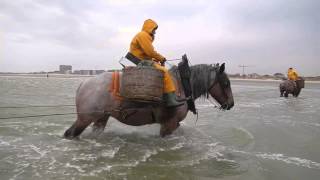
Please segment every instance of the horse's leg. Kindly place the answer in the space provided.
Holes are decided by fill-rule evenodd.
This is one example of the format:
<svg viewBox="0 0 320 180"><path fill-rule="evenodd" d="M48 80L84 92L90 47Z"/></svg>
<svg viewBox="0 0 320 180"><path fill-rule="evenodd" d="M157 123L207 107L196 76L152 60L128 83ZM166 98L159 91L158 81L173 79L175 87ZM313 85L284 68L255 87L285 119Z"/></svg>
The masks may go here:
<svg viewBox="0 0 320 180"><path fill-rule="evenodd" d="M104 131L105 127L110 116L109 114L107 115L106 115L94 122L92 129L93 133L97 134L98 135Z"/></svg>
<svg viewBox="0 0 320 180"><path fill-rule="evenodd" d="M301 88L298 88L295 92L295 97L298 97L301 91Z"/></svg>
<svg viewBox="0 0 320 180"><path fill-rule="evenodd" d="M161 124L160 132L160 136L163 137L167 135L169 135L180 126L179 122L175 119L172 119L168 121Z"/></svg>
<svg viewBox="0 0 320 180"><path fill-rule="evenodd" d="M92 123L92 118L91 116L83 115L78 115L78 117L76 121L69 129L65 131L64 136L65 138L70 139L74 138L80 135L88 125Z"/></svg>
<svg viewBox="0 0 320 180"><path fill-rule="evenodd" d="M282 86L281 84L279 85L280 97L283 97L283 93Z"/></svg>

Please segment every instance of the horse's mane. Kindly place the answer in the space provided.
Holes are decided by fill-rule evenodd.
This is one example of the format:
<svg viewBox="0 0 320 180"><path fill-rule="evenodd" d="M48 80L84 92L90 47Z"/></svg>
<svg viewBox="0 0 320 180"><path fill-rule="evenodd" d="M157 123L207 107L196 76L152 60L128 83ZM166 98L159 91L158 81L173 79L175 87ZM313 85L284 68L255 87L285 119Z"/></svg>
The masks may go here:
<svg viewBox="0 0 320 180"><path fill-rule="evenodd" d="M194 98L197 98L201 96L205 98L209 97L208 96L208 90L215 80L216 76L216 72L217 72L219 68L218 64L213 65L209 64L197 64L199 65L194 65L190 67L191 72L190 77L190 81L193 94ZM178 68L177 66L173 66L170 70L174 76L175 75L179 73Z"/></svg>

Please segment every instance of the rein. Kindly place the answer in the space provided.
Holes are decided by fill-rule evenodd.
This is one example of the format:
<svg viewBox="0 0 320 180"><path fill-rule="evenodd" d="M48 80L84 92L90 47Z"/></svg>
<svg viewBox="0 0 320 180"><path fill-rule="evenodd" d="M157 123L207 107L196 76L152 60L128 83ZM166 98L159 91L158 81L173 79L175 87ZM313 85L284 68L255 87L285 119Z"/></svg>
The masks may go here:
<svg viewBox="0 0 320 180"><path fill-rule="evenodd" d="M207 91L207 95L206 93L207 97L206 98L210 104L212 104L214 108L216 108L220 110L225 110L221 107L224 105L219 105L215 99L212 99L215 101L210 100L209 97L209 93L208 93L213 87L216 83L219 83L219 74L216 70L215 72L216 73L215 75L216 77L214 82L210 85L209 82L210 84L210 79L211 73L208 74L209 78L208 77L208 82L207 84L209 85ZM227 107L228 109L228 105L227 103Z"/></svg>

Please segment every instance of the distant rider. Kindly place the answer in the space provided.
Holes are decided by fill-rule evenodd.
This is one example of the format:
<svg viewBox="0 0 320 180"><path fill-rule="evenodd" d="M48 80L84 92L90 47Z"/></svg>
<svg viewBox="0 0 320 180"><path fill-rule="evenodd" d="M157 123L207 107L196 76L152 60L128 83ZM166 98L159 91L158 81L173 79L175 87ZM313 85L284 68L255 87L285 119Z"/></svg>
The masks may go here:
<svg viewBox="0 0 320 180"><path fill-rule="evenodd" d="M135 35L131 42L129 51L126 56L127 60L128 59L137 65L139 64L146 65L151 65L157 69L161 70L164 74L164 87L163 89L164 93L163 98L166 102L166 106L170 107L174 107L179 106L183 104L183 102L178 102L175 92L176 90L175 85L169 72L164 66L166 59L154 49L152 43L155 37L156 31L158 27L157 23L150 19L144 21L142 29L139 33Z"/></svg>
<svg viewBox="0 0 320 180"><path fill-rule="evenodd" d="M297 72L291 67L288 69L287 76L288 76L288 80L293 80L294 81L298 80L298 76L299 77Z"/></svg>
<svg viewBox="0 0 320 180"><path fill-rule="evenodd" d="M299 77L297 72L291 67L288 69L287 76L288 76L288 80L289 80L294 84L294 88L298 87L297 86L296 80L297 81Z"/></svg>

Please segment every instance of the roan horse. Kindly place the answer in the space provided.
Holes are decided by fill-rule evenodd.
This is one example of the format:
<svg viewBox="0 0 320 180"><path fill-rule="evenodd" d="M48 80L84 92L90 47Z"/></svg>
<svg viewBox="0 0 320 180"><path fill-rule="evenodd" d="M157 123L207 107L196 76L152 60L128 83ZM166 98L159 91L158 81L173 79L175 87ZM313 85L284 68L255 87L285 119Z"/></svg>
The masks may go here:
<svg viewBox="0 0 320 180"><path fill-rule="evenodd" d="M106 72L95 77L88 79L81 83L77 90L76 97L77 119L70 128L65 131L64 136L66 138L71 139L79 136L87 126L93 123L93 132L99 134L103 131L110 116L127 125L138 126L149 124L158 123L161 125L160 134L163 137L170 134L180 126L179 122L183 120L187 115L188 111L188 107L187 103L181 106L174 108L167 108L163 105L144 105L140 106L139 103L133 102L125 103L107 90L112 82L112 74L107 72ZM224 110L230 110L234 105L234 101L230 82L225 70L225 64L223 63L220 67L218 64L214 65L201 64L190 67L191 72L190 81L194 100L202 96L208 98L209 93L220 105L220 108ZM177 89L177 93L181 98L185 98L180 79L175 66L169 70L175 80Z"/></svg>
<svg viewBox="0 0 320 180"><path fill-rule="evenodd" d="M284 80L284 81L280 83L279 87L280 93L280 97L288 97L289 94L291 94L295 97L298 97L301 91L302 87L300 87L300 83L296 83L295 81L289 80Z"/></svg>

